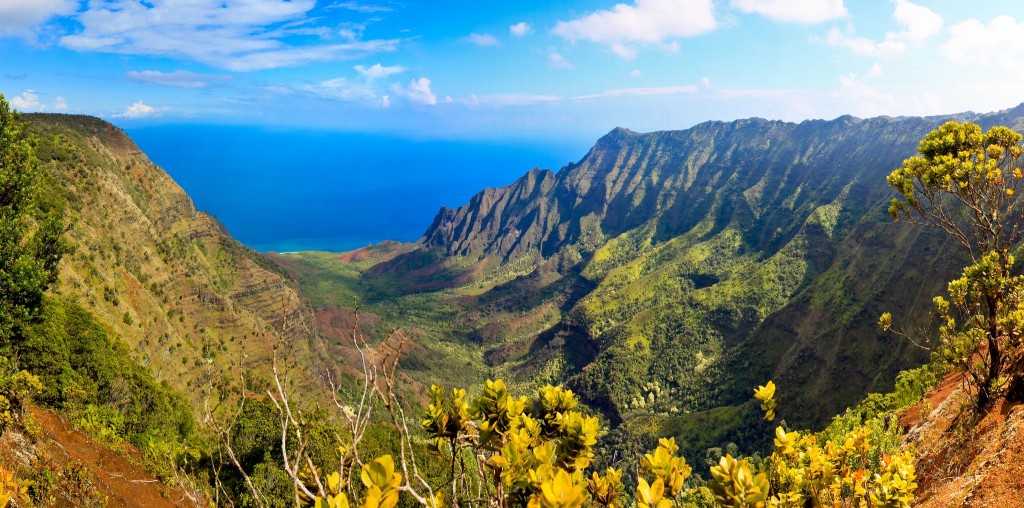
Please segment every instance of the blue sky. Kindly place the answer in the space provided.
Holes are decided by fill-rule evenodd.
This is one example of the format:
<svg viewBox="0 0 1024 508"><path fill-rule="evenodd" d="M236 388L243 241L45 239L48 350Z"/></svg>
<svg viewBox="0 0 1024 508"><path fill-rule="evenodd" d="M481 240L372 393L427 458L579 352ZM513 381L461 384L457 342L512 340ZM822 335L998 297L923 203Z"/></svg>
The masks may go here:
<svg viewBox="0 0 1024 508"><path fill-rule="evenodd" d="M794 0L658 0L468 1L440 0L0 0L0 90L20 110L92 114L124 126L193 123L319 128L431 138L591 138L620 125L640 131L683 128L705 120L756 116L792 120L852 115L916 115L1005 109L1024 101L1024 13L1017 2Z"/></svg>

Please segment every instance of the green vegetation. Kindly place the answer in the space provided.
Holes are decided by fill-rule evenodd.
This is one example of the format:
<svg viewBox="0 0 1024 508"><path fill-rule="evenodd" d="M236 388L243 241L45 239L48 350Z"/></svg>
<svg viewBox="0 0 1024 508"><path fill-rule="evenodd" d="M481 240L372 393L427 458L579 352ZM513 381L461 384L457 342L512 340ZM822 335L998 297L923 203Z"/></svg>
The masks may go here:
<svg viewBox="0 0 1024 508"><path fill-rule="evenodd" d="M43 388L38 400L48 406L65 411L86 428L122 438L139 445L157 441L177 442L191 436L195 426L190 407L184 399L166 383L157 383L148 370L134 361L129 351L95 320L90 312L73 302L49 297L42 306L40 322L29 327L23 343L18 349L20 367L41 377Z"/></svg>
<svg viewBox="0 0 1024 508"><path fill-rule="evenodd" d="M24 327L36 318L46 289L56 280L58 263L67 249L63 238L64 224L61 209L48 209L39 202L39 173L33 149L34 140L26 134L25 127L16 112L12 112L8 102L0 94L0 309L0 354L10 356L22 338Z"/></svg>
<svg viewBox="0 0 1024 508"><path fill-rule="evenodd" d="M695 471L682 456L674 439L661 439L652 453L645 454L632 464L624 461L601 472L589 471L596 461L595 446L601 433L599 419L577 410L578 400L571 391L551 386L540 388L533 399L513 396L503 381L488 381L477 397L468 397L466 390L433 386L420 426L441 469L451 471L439 476L425 475L409 461L418 452L407 427L399 427L400 455L384 454L372 459L363 451L358 423L350 427L334 469L297 468L288 473L300 497L315 506L395 508L402 500L429 508L448 506L502 506L576 508L587 506L618 508L632 504L645 508L720 507L755 508L769 506L905 507L913 501L916 478L912 451L902 451L892 437L896 425L879 426L874 423L888 415L872 415L865 423L833 436L789 431L782 425L774 431L774 452L764 459L721 456L707 471L709 482L691 474ZM777 406L773 382L755 390L755 397L763 403L765 420L773 420ZM398 418L392 391L369 391L394 418ZM623 470L638 470L634 489L627 489ZM300 464L304 457L301 448L294 460ZM884 398L902 400L905 392ZM920 373L907 373L905 380L918 377ZM362 482L352 480L357 473Z"/></svg>
<svg viewBox="0 0 1024 508"><path fill-rule="evenodd" d="M920 153L889 178L902 193L892 210L903 219L935 219L958 239L971 238L952 203L982 210L980 248L967 244L972 263L934 304L942 321L934 363L896 375L921 355L870 330L874 309L896 301L912 326L926 321L918 302L958 258L924 268L916 260L942 245L935 237L883 223L871 202L879 193L848 166L822 175L807 168L863 155L866 166L879 162L864 153L866 135L903 146L929 124L836 121L809 142L789 124L751 121L749 138L733 138L715 123L686 134L611 134L591 158L560 173L537 172L517 184L523 190L552 189L536 222L521 222L524 241L497 254L481 251L484 236L468 238L466 250L446 254L443 246L382 245L346 254L304 253L265 258L224 237L213 220L194 211L183 193L161 193L167 184L111 125L78 117L52 118L35 127L42 166L33 163L31 142L12 114L4 122L4 180L25 199L8 206L0 262L32 276L0 280L1 304L14 306L0 340L0 428L38 434L24 409L32 402L51 407L106 446L123 452L135 445L160 479L216 504L390 508L404 506L650 507L747 506L908 506L917 485L912 449L902 449L898 413L917 402L949 367L967 370L983 407L1021 390L1024 277L1012 276L1021 137L1001 128L984 133L969 124L948 125L924 138ZM65 488L45 472L18 472L19 480L0 467L0 504ZM825 415L896 377L893 393L870 395L827 423ZM53 279L65 246L61 238L75 238L77 250L61 265L66 280ZM593 198L597 191L607 208L575 210L569 204ZM293 276L318 314L310 312L283 271ZM76 221L65 236L63 206ZM62 478L89 478L70 466ZM411 410L426 405L418 429ZM789 160L780 174L763 168ZM811 409L805 401L829 394ZM621 168L624 161L653 161Z"/></svg>
<svg viewBox="0 0 1024 508"><path fill-rule="evenodd" d="M1024 399L1024 347L1020 338L1024 332L1024 312L1021 308L1024 291L1024 276L1011 274L1015 261L1011 251L1024 233L1024 215L1017 205L1024 177L1020 162L1022 136L1005 127L994 127L983 133L981 127L972 123L949 122L926 136L919 146L920 155L908 159L888 177L888 182L901 196L892 200L890 213L895 220L904 219L941 229L954 238L968 253L972 263L948 286L949 300L937 296L933 304L941 322L935 358L969 374L978 410L984 410L1007 392ZM880 319L882 328L891 329L891 316L887 314ZM984 361L975 361L979 351Z"/></svg>

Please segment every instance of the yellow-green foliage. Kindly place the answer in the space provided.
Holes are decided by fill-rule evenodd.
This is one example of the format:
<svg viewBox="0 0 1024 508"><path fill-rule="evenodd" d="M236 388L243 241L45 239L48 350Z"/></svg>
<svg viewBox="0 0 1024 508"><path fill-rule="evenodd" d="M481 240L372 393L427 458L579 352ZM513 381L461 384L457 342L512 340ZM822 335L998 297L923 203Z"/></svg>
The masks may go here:
<svg viewBox="0 0 1024 508"><path fill-rule="evenodd" d="M27 487L22 486L15 479L13 473L0 466L0 508L6 508L12 501L19 500L23 502L28 502Z"/></svg>
<svg viewBox="0 0 1024 508"><path fill-rule="evenodd" d="M578 508L588 501L601 506L621 508L625 500L622 471L610 468L602 474L592 473L588 478L586 471L592 463L600 427L599 419L577 411L578 399L571 390L550 386L539 389L534 398L512 396L503 380L487 381L478 397L468 398L465 390L432 386L420 426L440 460L450 464L452 473L446 485L436 485L431 496L419 496L420 503L434 508L444 505L444 496L454 505L475 504L480 495L503 506L528 506L532 508ZM397 503L403 477L394 471L394 462L389 455L363 466L363 486L361 506L372 508L391 508ZM676 454L674 441L665 441L662 447L645 460L646 467L676 493L691 470ZM315 499L316 507L348 508L350 502L343 479L331 473L327 478L327 495Z"/></svg>
<svg viewBox="0 0 1024 508"><path fill-rule="evenodd" d="M360 479L364 488L362 499L358 506L362 508L393 508L397 505L402 481L402 474L395 471L395 465L393 459L390 455L384 455L368 463L364 464L361 469ZM346 479L338 472L334 472L326 476L327 497L317 497L314 502L315 508L349 508L350 504L345 489L347 485Z"/></svg>
<svg viewBox="0 0 1024 508"><path fill-rule="evenodd" d="M916 487L912 452L905 451L892 455L885 454L878 460L873 460L876 443L870 439L871 430L866 427L856 429L847 434L841 442L818 442L815 436L798 432L787 432L781 427L776 429L775 452L767 460L769 472L775 492L771 500L772 506L804 506L809 502L816 506L855 507L865 506L886 507L907 507L913 499L913 493Z"/></svg>
<svg viewBox="0 0 1024 508"><path fill-rule="evenodd" d="M1024 383L1024 356L1019 339L1024 323L1020 308L1024 291L1024 277L1011 275L1014 259L1009 253L1018 243L1024 233L1019 226L1024 218L1018 203L1024 180L1021 164L1021 135L1005 127L995 126L985 132L975 123L950 121L926 135L919 145L919 155L907 159L887 177L888 184L898 193L888 210L893 218L940 228L960 243L973 263L963 270L963 276L949 284L950 302L940 297L934 301L940 320L938 358L967 373L978 410L983 410L1005 393ZM891 316L886 314L878 322L883 329L891 328ZM980 362L974 358L980 349Z"/></svg>
<svg viewBox="0 0 1024 508"><path fill-rule="evenodd" d="M548 385L538 390L534 398L514 397L502 380L488 381L477 397L468 397L465 390L433 386L420 424L439 459L451 465L451 475L428 494L415 495L416 501L428 508L471 505L514 506L533 508L578 508L584 505L617 508L630 505L621 469L609 468L602 473L586 471L592 463L600 427L597 419L577 411L578 401L573 391ZM916 485L912 451L900 451L875 424L884 420L876 415L867 423L838 434L843 419L832 432L818 435L776 428L773 454L762 460L725 456L710 470L708 487L689 481L693 470L680 455L674 438L660 440L656 449L640 457L634 498L637 508L680 508L711 505L734 508L797 507L812 506L905 508L911 503ZM403 481L390 454L361 466L362 490L349 489L344 477L336 472L326 476L325 495L314 500L317 508L349 508L353 494L362 508L395 508L401 490L415 491ZM766 413L774 418L776 385L770 381L754 390Z"/></svg>
<svg viewBox="0 0 1024 508"><path fill-rule="evenodd" d="M721 458L719 464L711 468L711 489L715 496L715 500L718 505L729 508L763 508L769 492L769 486L765 473L753 474L747 460L737 460L728 454Z"/></svg>
<svg viewBox="0 0 1024 508"><path fill-rule="evenodd" d="M870 425L862 425L834 439L796 431L789 432L781 425L775 430L774 451L760 466L764 471L756 474L748 461L735 459L730 455L725 456L711 471L711 488L719 505L738 508L823 506L836 507L873 507L904 508L910 505L916 485L913 452L908 450L885 453L889 445L878 441L879 430ZM755 397L762 402L762 409L773 415L776 405L774 398L775 385L771 381L755 390ZM881 421L874 417L871 422Z"/></svg>
<svg viewBox="0 0 1024 508"><path fill-rule="evenodd" d="M777 402L774 398L776 387L772 381L768 381L765 386L758 386L755 390L755 398L762 402L761 409L765 411L765 419L769 421L774 420L775 414L775 410L777 406Z"/></svg>
<svg viewBox="0 0 1024 508"><path fill-rule="evenodd" d="M640 462L642 471L654 480L649 484L644 479L640 477L637 494L638 503L656 506L659 502L656 498L674 499L684 492L684 483L692 471L683 458L676 456L679 449L673 438L659 440L659 445L652 454L645 454Z"/></svg>
<svg viewBox="0 0 1024 508"><path fill-rule="evenodd" d="M25 411L28 405L43 389L42 383L38 377L24 370L11 375L5 372L10 365L7 359L0 357L0 436L10 426L15 423L24 423Z"/></svg>

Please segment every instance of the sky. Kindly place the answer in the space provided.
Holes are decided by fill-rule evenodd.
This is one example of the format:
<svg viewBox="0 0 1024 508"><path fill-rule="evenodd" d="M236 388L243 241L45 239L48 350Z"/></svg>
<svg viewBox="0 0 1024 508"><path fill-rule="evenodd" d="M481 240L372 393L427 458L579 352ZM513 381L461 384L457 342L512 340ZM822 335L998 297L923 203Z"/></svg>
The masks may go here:
<svg viewBox="0 0 1024 508"><path fill-rule="evenodd" d="M1024 12L1017 1L965 2L961 0L625 0L495 1L487 0L0 0L0 89L18 110L94 114L124 127L189 123L307 128L440 139L593 138L619 125L639 131L685 128L706 120L729 120L753 116L794 121L841 116L918 115L1006 109L1024 101Z"/></svg>

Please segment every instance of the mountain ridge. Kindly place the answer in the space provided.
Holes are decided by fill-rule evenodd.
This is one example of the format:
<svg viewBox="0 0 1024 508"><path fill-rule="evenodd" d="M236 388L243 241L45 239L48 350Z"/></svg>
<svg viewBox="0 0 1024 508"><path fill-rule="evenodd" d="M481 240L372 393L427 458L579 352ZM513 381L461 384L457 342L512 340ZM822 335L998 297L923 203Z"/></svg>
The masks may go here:
<svg viewBox="0 0 1024 508"><path fill-rule="evenodd" d="M405 292L444 295L477 284L479 292L544 292L553 284L593 288L577 300L538 299L533 306L468 312L465 337L492 337L497 323L521 323L519 315L538 320L526 328L545 330L483 345L494 367L522 380L557 367L553 380L568 382L585 400L618 421L646 411L631 402L646 395L642 386L655 381L672 388L680 411L703 411L724 405L738 408L749 399L749 388L772 378L802 389L783 393L792 403L811 405L797 425L819 426L871 390L885 390L899 371L924 361L921 352L873 328L881 312L914 316L908 326L924 326L931 297L941 292L962 261L935 232L893 224L886 211L890 193L884 177L915 151L921 138L945 121L957 120L1024 128L1024 104L993 113L962 113L924 117L841 117L795 123L757 118L704 122L687 129L638 133L619 126L598 139L583 158L556 171L533 169L508 186L481 191L461 207L441 209L415 248L363 273L364 284L405 288ZM939 257L929 266L908 253L915 250ZM574 350L597 350L596 354L575 355ZM571 282L574 278L589 281L585 287Z"/></svg>

